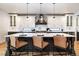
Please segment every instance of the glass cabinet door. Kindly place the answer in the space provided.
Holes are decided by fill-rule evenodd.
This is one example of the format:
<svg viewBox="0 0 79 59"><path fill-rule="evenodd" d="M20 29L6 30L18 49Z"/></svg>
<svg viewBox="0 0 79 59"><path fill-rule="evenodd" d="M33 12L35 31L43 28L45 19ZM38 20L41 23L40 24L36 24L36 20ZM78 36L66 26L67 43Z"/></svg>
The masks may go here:
<svg viewBox="0 0 79 59"><path fill-rule="evenodd" d="M10 16L10 24L11 28L12 26L16 26L16 16Z"/></svg>
<svg viewBox="0 0 79 59"><path fill-rule="evenodd" d="M67 16L67 26L72 26L72 24L73 16Z"/></svg>

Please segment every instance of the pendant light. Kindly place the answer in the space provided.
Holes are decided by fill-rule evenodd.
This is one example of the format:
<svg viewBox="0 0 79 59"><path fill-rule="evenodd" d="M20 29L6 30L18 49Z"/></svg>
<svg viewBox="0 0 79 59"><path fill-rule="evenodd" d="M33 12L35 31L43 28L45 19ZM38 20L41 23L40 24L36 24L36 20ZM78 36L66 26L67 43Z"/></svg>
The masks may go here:
<svg viewBox="0 0 79 59"><path fill-rule="evenodd" d="M52 3L53 5L53 19L55 19L55 7L56 3Z"/></svg>
<svg viewBox="0 0 79 59"><path fill-rule="evenodd" d="M42 7L42 3L40 3L40 14L39 17L40 23L43 23L43 14L41 12L42 12L41 7Z"/></svg>

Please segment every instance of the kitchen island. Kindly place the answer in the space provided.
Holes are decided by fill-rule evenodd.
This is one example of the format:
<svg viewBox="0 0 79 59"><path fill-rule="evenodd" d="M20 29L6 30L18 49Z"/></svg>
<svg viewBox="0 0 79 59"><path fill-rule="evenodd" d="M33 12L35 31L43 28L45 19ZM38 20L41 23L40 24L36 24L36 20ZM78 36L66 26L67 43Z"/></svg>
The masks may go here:
<svg viewBox="0 0 79 59"><path fill-rule="evenodd" d="M15 34L6 35L5 37L6 37L7 45L8 47L7 48L9 52L9 55L10 55L10 36L14 36L18 38L30 38L30 39L28 39L30 41L29 44L32 45L32 42L31 41L32 41L32 38L33 36L40 36L44 38L50 38L49 40L51 40L51 38L53 38L53 36L56 36L56 35L62 35L62 36L67 37L67 40L69 44L69 49L70 49L70 55L75 55L75 51L74 51L74 41L75 41L75 35L71 35L66 33L61 33L61 32L60 33L50 33L50 32L47 32L47 33L42 33L42 32L41 33L38 33L38 32L35 33L36 32L24 33L23 31L22 33L15 33ZM51 46L51 41L49 42L50 43L50 46ZM15 43L16 43L16 40L15 40ZM50 49L49 52L50 52ZM31 47L31 46L30 46ZM51 48L51 47L50 48ZM32 52L32 51L31 52Z"/></svg>

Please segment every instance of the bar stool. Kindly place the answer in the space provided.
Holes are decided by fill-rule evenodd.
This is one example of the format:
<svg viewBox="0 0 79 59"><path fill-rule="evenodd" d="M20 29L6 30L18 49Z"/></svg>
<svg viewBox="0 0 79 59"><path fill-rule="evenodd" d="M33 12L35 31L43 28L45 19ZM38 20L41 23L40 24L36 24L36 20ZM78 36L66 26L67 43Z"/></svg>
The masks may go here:
<svg viewBox="0 0 79 59"><path fill-rule="evenodd" d="M63 54L68 55L69 50L68 49L68 45L67 38L62 35L58 35L53 37L54 43L53 51L55 51L59 53L59 55L65 55ZM62 54L61 52L66 52Z"/></svg>
<svg viewBox="0 0 79 59"><path fill-rule="evenodd" d="M44 55L42 53L44 50L43 49L48 46L48 42L45 42L41 36L33 36L33 46L35 47L35 51L38 52L38 50L41 54L39 55Z"/></svg>
<svg viewBox="0 0 79 59"><path fill-rule="evenodd" d="M20 50L23 51L23 49L27 44L28 46L28 42L21 40L20 40L17 38L13 36L10 36L10 48L12 52L15 52L15 56L22 54L20 52L18 55L18 53Z"/></svg>

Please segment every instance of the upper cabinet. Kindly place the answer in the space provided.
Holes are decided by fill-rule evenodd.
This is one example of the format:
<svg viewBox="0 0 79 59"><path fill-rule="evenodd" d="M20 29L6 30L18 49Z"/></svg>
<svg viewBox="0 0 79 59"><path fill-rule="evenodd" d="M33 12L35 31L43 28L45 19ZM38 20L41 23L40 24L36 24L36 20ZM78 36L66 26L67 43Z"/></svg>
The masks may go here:
<svg viewBox="0 0 79 59"><path fill-rule="evenodd" d="M20 21L16 19L18 19L17 16L18 18L17 14L9 14L10 16L9 27L10 32L11 31L15 31L18 25L18 23L16 22Z"/></svg>
<svg viewBox="0 0 79 59"><path fill-rule="evenodd" d="M79 15L77 15L76 20L76 28L79 33Z"/></svg>
<svg viewBox="0 0 79 59"><path fill-rule="evenodd" d="M16 25L16 21L17 15L15 14L10 14L10 27L15 27Z"/></svg>
<svg viewBox="0 0 79 59"><path fill-rule="evenodd" d="M66 20L67 18L67 24L65 25L69 26L73 26L73 24L72 19L73 21L73 15L67 15L66 18L67 16Z"/></svg>
<svg viewBox="0 0 79 59"><path fill-rule="evenodd" d="M65 23L66 21L65 25L66 23L65 30L68 31L75 31L76 19L75 15L73 14L66 14L65 17Z"/></svg>

